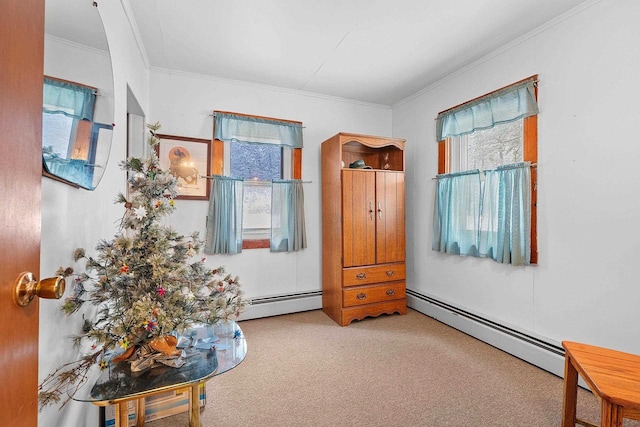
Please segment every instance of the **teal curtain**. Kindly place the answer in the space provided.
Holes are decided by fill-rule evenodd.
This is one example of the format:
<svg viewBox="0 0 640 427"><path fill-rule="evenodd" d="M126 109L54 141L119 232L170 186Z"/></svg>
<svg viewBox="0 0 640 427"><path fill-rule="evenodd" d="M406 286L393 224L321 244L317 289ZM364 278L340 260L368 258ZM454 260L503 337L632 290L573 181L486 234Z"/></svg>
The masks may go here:
<svg viewBox="0 0 640 427"><path fill-rule="evenodd" d="M501 166L496 171L485 171L482 205L481 225L479 235L480 255L489 257L500 263L508 263L518 266L530 264L531 206L531 164L526 162Z"/></svg>
<svg viewBox="0 0 640 427"><path fill-rule="evenodd" d="M432 249L438 252L479 257L487 257L499 262L518 266L530 264L531 202L531 165L528 161L504 166L492 171L484 171L484 182L481 182L478 170L452 174L438 175L434 209Z"/></svg>
<svg viewBox="0 0 640 427"><path fill-rule="evenodd" d="M538 108L535 93L535 80L531 78L451 109L439 114L436 121L436 141L441 141L448 137L464 135L478 130L491 128L496 124L509 122L538 114Z"/></svg>
<svg viewBox="0 0 640 427"><path fill-rule="evenodd" d="M93 121L94 108L96 95L93 89L65 82L45 78L43 89L43 112L51 114L62 114L75 119Z"/></svg>
<svg viewBox="0 0 640 427"><path fill-rule="evenodd" d="M207 232L205 246L205 253L212 254L234 254L242 252L242 239L243 180L216 175L212 179L209 210L207 218Z"/></svg>
<svg viewBox="0 0 640 427"><path fill-rule="evenodd" d="M483 189L481 203L481 212L479 232L479 248L480 256L491 258L497 260L498 232L499 227L498 223L500 204L499 197L500 177L497 170L488 170L484 172Z"/></svg>
<svg viewBox="0 0 640 427"><path fill-rule="evenodd" d="M303 148L302 124L274 119L261 118L228 113L214 112L215 127L214 138L229 142L234 141L248 143L263 143L287 146L291 148Z"/></svg>
<svg viewBox="0 0 640 427"><path fill-rule="evenodd" d="M299 180L273 180L272 185L271 239L270 250L273 252L289 252L298 251L306 248L307 244L304 209L304 200L303 183Z"/></svg>
<svg viewBox="0 0 640 427"><path fill-rule="evenodd" d="M478 256L477 233L480 214L481 186L480 172L477 170L458 173L438 175L433 222L433 234L432 249L439 252L452 254Z"/></svg>

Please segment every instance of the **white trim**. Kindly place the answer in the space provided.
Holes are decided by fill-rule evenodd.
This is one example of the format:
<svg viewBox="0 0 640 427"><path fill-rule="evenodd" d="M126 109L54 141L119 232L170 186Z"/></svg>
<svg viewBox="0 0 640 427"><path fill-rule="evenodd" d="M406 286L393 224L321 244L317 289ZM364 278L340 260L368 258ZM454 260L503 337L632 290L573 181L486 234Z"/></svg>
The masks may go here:
<svg viewBox="0 0 640 427"><path fill-rule="evenodd" d="M409 291L407 295L407 305L417 311L467 334L560 377L564 376L564 353L560 345L549 339L542 340L537 337L489 321L483 322L470 316L465 315L463 311L456 312L448 308L446 304L442 305L429 302L430 298L421 298L417 292Z"/></svg>
<svg viewBox="0 0 640 427"><path fill-rule="evenodd" d="M146 49L143 42L135 16L130 6L130 2L125 0L120 0L123 10L128 21L134 37L136 45L144 63L144 64L148 71L150 68L150 63Z"/></svg>
<svg viewBox="0 0 640 427"><path fill-rule="evenodd" d="M407 306L437 321L452 327L559 377L564 378L564 351L559 343L532 333L526 333L495 322L489 319L483 319L461 310L449 309L447 303L439 304L437 300L408 289L407 298ZM285 294L268 297L258 298L236 320L240 321L313 310L322 309L322 291L316 291L300 294ZM579 376L579 385L584 388L589 389L583 379Z"/></svg>
<svg viewBox="0 0 640 427"><path fill-rule="evenodd" d="M51 42L57 43L71 47L75 49L83 50L90 53L99 55L103 56L111 61L110 51L72 41L62 38L48 34L45 34L45 40Z"/></svg>
<svg viewBox="0 0 640 427"><path fill-rule="evenodd" d="M266 298L256 299L238 318L239 321L273 316L320 309L322 308L322 298L320 291L307 294L280 295Z"/></svg>

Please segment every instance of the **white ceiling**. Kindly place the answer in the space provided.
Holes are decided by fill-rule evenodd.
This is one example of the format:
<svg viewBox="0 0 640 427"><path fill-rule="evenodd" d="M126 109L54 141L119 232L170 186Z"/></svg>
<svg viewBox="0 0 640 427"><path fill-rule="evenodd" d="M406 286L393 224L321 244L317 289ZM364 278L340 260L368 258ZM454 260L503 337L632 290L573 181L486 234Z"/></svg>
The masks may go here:
<svg viewBox="0 0 640 427"><path fill-rule="evenodd" d="M96 7L93 6L93 0L45 0L45 32L47 35L85 45L98 49L104 50L108 50L108 45L101 19Z"/></svg>
<svg viewBox="0 0 640 427"><path fill-rule="evenodd" d="M211 0L122 0L132 11L132 23L142 42L150 66L154 67L315 93L386 105L391 105L417 92L463 66L512 41L580 4L586 0L257 0L232 1Z"/></svg>

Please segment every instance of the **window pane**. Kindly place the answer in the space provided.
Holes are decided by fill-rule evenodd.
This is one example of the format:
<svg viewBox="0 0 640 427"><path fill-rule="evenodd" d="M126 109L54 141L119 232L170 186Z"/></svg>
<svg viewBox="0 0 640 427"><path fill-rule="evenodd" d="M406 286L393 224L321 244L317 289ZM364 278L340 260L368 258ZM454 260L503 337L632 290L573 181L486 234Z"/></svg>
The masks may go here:
<svg viewBox="0 0 640 427"><path fill-rule="evenodd" d="M47 131L43 133L43 149L46 155L57 157L64 159L68 158L68 148L70 145L74 124L74 119L61 114L55 114L43 113L43 128Z"/></svg>
<svg viewBox="0 0 640 427"><path fill-rule="evenodd" d="M229 146L229 173L232 177L245 179L244 188L243 211L243 238L248 240L259 239L268 239L270 235L271 223L271 182L263 182L283 178L283 148L277 145L269 144L255 144L230 141Z"/></svg>
<svg viewBox="0 0 640 427"><path fill-rule="evenodd" d="M230 145L230 172L232 177L237 178L265 180L282 179L282 149L280 146L271 144L253 144L234 142L232 141Z"/></svg>
<svg viewBox="0 0 640 427"><path fill-rule="evenodd" d="M252 238L262 238L265 236L255 236L255 233L267 233L267 238L271 225L271 185L266 185L259 183L253 183L250 181L246 181L244 187L243 214L243 228L245 237Z"/></svg>
<svg viewBox="0 0 640 427"><path fill-rule="evenodd" d="M493 128L473 133L468 136L468 159L472 169L481 169L479 170L494 169L500 165L513 163L522 161L522 149L523 145L522 120L516 121L494 126Z"/></svg>
<svg viewBox="0 0 640 427"><path fill-rule="evenodd" d="M521 162L523 158L523 120L516 121L497 125L490 129L478 131L459 137L451 138L451 172L478 169L482 171L495 169L500 165Z"/></svg>

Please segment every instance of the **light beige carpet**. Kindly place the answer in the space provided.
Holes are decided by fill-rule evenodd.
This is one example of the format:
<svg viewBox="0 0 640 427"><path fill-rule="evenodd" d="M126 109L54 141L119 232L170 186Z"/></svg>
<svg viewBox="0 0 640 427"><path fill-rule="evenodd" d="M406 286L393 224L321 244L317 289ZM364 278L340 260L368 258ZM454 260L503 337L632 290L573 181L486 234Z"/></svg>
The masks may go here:
<svg viewBox="0 0 640 427"><path fill-rule="evenodd" d="M240 322L248 343L248 357L236 368L207 382L207 404L202 413L203 427L288 426L392 426L476 427L559 426L561 421L563 384L562 379L412 310L405 316L395 315L366 319L344 327L338 326L321 310ZM594 422L599 421L599 410L596 398L584 389L579 391L578 417ZM151 427L188 427L188 415L185 413L147 423ZM640 424L625 421L625 427Z"/></svg>

